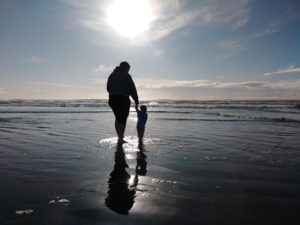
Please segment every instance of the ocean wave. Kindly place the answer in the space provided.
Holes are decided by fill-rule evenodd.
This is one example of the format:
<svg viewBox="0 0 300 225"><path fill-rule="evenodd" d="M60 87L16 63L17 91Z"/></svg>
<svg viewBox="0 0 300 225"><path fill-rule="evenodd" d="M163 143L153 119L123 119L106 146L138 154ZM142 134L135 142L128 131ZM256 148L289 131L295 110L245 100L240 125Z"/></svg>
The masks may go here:
<svg viewBox="0 0 300 225"><path fill-rule="evenodd" d="M232 105L226 104L204 104L202 103L197 105L185 104L180 105L174 104L168 104L162 105L164 104L151 105L150 108L158 108L163 107L175 109L183 109L181 108L190 109L248 109L260 109L258 110L267 109L300 109L300 106L294 105L295 104L290 105L286 104L287 105L269 104L260 105L242 104L230 104Z"/></svg>
<svg viewBox="0 0 300 225"><path fill-rule="evenodd" d="M23 114L38 113L42 114L53 113L75 113L73 114L80 113L102 113L113 112L109 109L105 110L87 110L81 109L83 110L5 110L0 110L0 114L4 114L17 113ZM189 111L178 111L160 110L156 110L151 111L147 111L150 113L159 113L166 114L164 113L177 114L189 114L193 112ZM136 112L133 110L129 112Z"/></svg>
<svg viewBox="0 0 300 225"><path fill-rule="evenodd" d="M0 106L7 106L26 107L24 106L31 107L104 107L108 107L108 101L106 100L100 99L102 100L0 100Z"/></svg>
<svg viewBox="0 0 300 225"><path fill-rule="evenodd" d="M206 122L227 122L242 121L239 119L227 119L211 118L155 118L155 120L170 121L189 121ZM246 120L244 121L249 121L247 120Z"/></svg>
<svg viewBox="0 0 300 225"><path fill-rule="evenodd" d="M0 123L6 123L12 121L10 119L6 118L0 118Z"/></svg>
<svg viewBox="0 0 300 225"><path fill-rule="evenodd" d="M106 111L95 111L97 110L91 111L84 111L86 110L78 111L80 110L76 111L65 110L51 111L45 111L35 110L37 111L32 110L28 111L14 110L15 111L9 110L11 111L0 111L0 114L9 114L13 113L22 114L54 114L67 113L65 114L71 113L69 114L84 113L103 113L112 112L108 110Z"/></svg>
<svg viewBox="0 0 300 225"><path fill-rule="evenodd" d="M272 101L264 100L249 100L245 101L229 100L218 101L216 100L212 101L192 100L158 100L156 101L141 101L141 103L149 106L149 108L157 108L162 107L176 109L176 108L203 109L223 108L230 109L246 109L255 108L259 109L278 108L289 108L300 109L300 100L276 100ZM0 100L0 107L10 106L23 107L25 106L30 107L60 107L67 108L71 107L76 108L80 107L87 108L95 108L108 107L108 99L90 99L68 100L20 100Z"/></svg>
<svg viewBox="0 0 300 225"><path fill-rule="evenodd" d="M219 113L219 117L220 116L228 118L236 118L240 119L255 120L273 121L284 122L300 122L300 119L284 117L280 117L264 116L253 116L243 115L225 114Z"/></svg>

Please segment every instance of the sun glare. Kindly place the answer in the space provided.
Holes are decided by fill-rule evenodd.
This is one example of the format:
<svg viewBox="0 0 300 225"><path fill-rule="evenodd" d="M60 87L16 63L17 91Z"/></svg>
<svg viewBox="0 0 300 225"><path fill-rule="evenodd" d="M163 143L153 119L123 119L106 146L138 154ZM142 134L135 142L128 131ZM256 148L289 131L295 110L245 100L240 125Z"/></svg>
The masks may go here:
<svg viewBox="0 0 300 225"><path fill-rule="evenodd" d="M152 20L152 15L151 8L148 0L114 0L109 7L107 12L108 16L108 22L112 28L121 35L126 37L133 38L137 36L141 35L150 28L150 24Z"/></svg>

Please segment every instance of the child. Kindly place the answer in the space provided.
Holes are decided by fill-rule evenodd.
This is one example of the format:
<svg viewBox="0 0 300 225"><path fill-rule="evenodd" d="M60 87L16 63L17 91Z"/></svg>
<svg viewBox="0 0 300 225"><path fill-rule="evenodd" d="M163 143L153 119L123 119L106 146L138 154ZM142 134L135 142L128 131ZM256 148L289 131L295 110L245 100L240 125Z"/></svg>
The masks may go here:
<svg viewBox="0 0 300 225"><path fill-rule="evenodd" d="M148 116L147 111L147 107L145 105L141 105L139 110L137 105L135 105L135 107L137 114L138 119L137 123L137 127L136 127L137 129L138 137L140 141L143 139L145 129L145 125L147 121Z"/></svg>

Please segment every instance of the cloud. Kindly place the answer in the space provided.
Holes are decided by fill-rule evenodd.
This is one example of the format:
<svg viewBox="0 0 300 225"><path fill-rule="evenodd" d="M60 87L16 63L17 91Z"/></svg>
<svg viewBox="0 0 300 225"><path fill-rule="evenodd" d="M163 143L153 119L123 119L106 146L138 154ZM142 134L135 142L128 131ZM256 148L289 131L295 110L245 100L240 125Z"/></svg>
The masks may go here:
<svg viewBox="0 0 300 225"><path fill-rule="evenodd" d="M294 21L300 17L299 11L300 9L300 1L295 1L291 0L284 3L284 7L281 11L281 13L274 18L268 19L267 23L264 24L263 20L260 20L260 22L257 26L263 24L262 28L253 34L243 38L244 39L220 42L219 45L226 50L224 58L226 59L231 57L237 53L245 49L248 44L256 40L256 39L271 35L280 32L288 24ZM231 1L231 5L229 1L229 8L225 7L227 9L221 10L216 10L219 12L227 12L223 16L219 16L218 12L214 13L216 18L224 23L230 23L234 28L238 28L246 24L250 19L250 8L251 6L249 1L245 1L237 2ZM235 6L237 10L233 10ZM264 17L268 17L268 15L264 15ZM266 9L269 6L265 5ZM235 23L234 27L234 21L238 21ZM244 19L245 23L242 23ZM213 12L213 10L210 11Z"/></svg>
<svg viewBox="0 0 300 225"><path fill-rule="evenodd" d="M154 79L136 79L136 84L139 88L144 89L153 89L168 88L187 87L203 87L212 85L212 82L205 80L172 80Z"/></svg>
<svg viewBox="0 0 300 225"><path fill-rule="evenodd" d="M162 38L183 27L193 24L196 26L205 26L211 24L230 24L231 28L234 29L241 27L247 23L249 19L249 0L230 0L226 1L226 7L223 6L224 2L220 0L198 1L188 1L190 0L180 1L169 0L161 1L157 0L153 2L156 17L153 22L148 34L154 40Z"/></svg>
<svg viewBox="0 0 300 225"><path fill-rule="evenodd" d="M139 94L142 99L216 99L288 99L298 99L300 96L300 80L292 81L269 82L259 81L229 82L219 82L207 80L167 80L145 79L135 79L135 81Z"/></svg>
<svg viewBox="0 0 300 225"><path fill-rule="evenodd" d="M89 0L85 1L77 0L62 0L60 1L66 3L70 6L72 6L71 11L70 9L70 14L68 14L69 20L73 22L74 21L87 28L92 30L105 32L108 28L108 24L105 17L107 8L108 8L109 2L108 0L96 1L98 0Z"/></svg>
<svg viewBox="0 0 300 225"><path fill-rule="evenodd" d="M230 0L226 1L226 7L224 7L224 1L218 0L211 0L209 1L201 1L197 9L199 13L200 22L204 24L214 23L221 24L230 24L232 27L232 29L236 29L246 24L250 18L249 12L250 10L250 0Z"/></svg>
<svg viewBox="0 0 300 225"><path fill-rule="evenodd" d="M269 88L276 89L300 89L300 80L294 81L288 81L272 82L256 81L234 82L218 82L206 80L173 80L151 79L136 79L136 84L139 89L153 89L176 88L208 88L225 89L229 88L250 89L265 89Z"/></svg>
<svg viewBox="0 0 300 225"><path fill-rule="evenodd" d="M289 66L288 67L283 69L279 69L273 72L269 72L263 74L266 76L267 76L279 74L294 73L300 73L300 67L296 67L293 65Z"/></svg>
<svg viewBox="0 0 300 225"><path fill-rule="evenodd" d="M231 29L236 29L245 25L249 21L250 0L227 0L225 8L223 0L206 0L202 1L182 0L153 0L148 2L151 6L153 13L152 23L151 23L149 28L145 33L145 37L143 40L154 41L165 37L179 29L189 25L202 26L210 24L226 24L230 25ZM110 33L112 30L107 19L107 10L111 1L106 0L102 1L91 0L87 1L71 0L60 0L71 5L73 9L71 16L73 22L73 18L77 18L77 22L86 28L103 33Z"/></svg>
<svg viewBox="0 0 300 225"><path fill-rule="evenodd" d="M60 83L44 82L31 82L31 83L44 86L54 87L59 88L74 89L89 89L89 87L77 85L73 85L69 84Z"/></svg>
<svg viewBox="0 0 300 225"><path fill-rule="evenodd" d="M295 80L297 81L282 81L274 83L270 83L265 86L270 88L274 89L289 90L298 90L299 92L300 88L300 80Z"/></svg>
<svg viewBox="0 0 300 225"><path fill-rule="evenodd" d="M263 88L267 86L268 84L267 82L257 81L248 81L244 82L226 82L218 83L214 86L217 88L241 88L252 89Z"/></svg>
<svg viewBox="0 0 300 225"><path fill-rule="evenodd" d="M258 38L266 36L273 34L274 34L280 31L281 28L279 24L278 23L275 23L268 25L266 29L265 27L265 30L257 33L254 35L254 38Z"/></svg>
<svg viewBox="0 0 300 225"><path fill-rule="evenodd" d="M26 61L32 63L37 64L46 62L49 60L46 58L34 56L29 57Z"/></svg>
<svg viewBox="0 0 300 225"><path fill-rule="evenodd" d="M199 12L197 9L189 10L185 9L188 1L170 0L161 1L157 0L153 0L151 4L153 11L153 20L149 30L146 33L147 38L150 40L156 40L167 36L173 32L197 20L198 15L199 17Z"/></svg>
<svg viewBox="0 0 300 225"><path fill-rule="evenodd" d="M280 32L280 30L284 28L285 25L299 18L300 2L298 1L287 1L286 4L287 6L285 11L284 9L284 12L271 22L267 24L264 30L258 32L253 35L254 39L263 37L274 34Z"/></svg>
<svg viewBox="0 0 300 225"><path fill-rule="evenodd" d="M225 51L225 53L224 58L227 59L233 56L244 49L245 48L243 44L238 40L234 40L230 41L223 41L219 43L219 46L223 48Z"/></svg>
<svg viewBox="0 0 300 225"><path fill-rule="evenodd" d="M115 67L116 66L110 65L106 65L100 64L95 70L94 68L94 72L104 73L106 74L112 72Z"/></svg>
<svg viewBox="0 0 300 225"><path fill-rule="evenodd" d="M293 81L265 82L261 81L227 82L219 82L207 80L172 80L135 78L135 81L139 95L141 99L206 99L291 99L299 99L300 95L300 79ZM107 98L107 93L105 87L107 79L101 79L95 80L97 85L85 86L75 85L62 83L42 82L22 82L18 84L15 83L11 86L7 87L8 93L3 93L3 97L7 98L56 99L68 99L91 98ZM0 88L0 94L3 89Z"/></svg>

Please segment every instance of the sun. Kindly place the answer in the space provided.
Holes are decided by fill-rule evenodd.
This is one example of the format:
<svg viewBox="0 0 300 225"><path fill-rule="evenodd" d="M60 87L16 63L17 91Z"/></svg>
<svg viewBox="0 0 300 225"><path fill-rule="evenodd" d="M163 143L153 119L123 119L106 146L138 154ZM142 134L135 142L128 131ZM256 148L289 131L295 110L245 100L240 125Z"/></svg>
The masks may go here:
<svg viewBox="0 0 300 225"><path fill-rule="evenodd" d="M133 38L141 35L150 28L150 25L153 18L150 5L148 0L114 0L109 7L107 12L107 16L108 22L112 29L119 33L121 35L126 37Z"/></svg>

